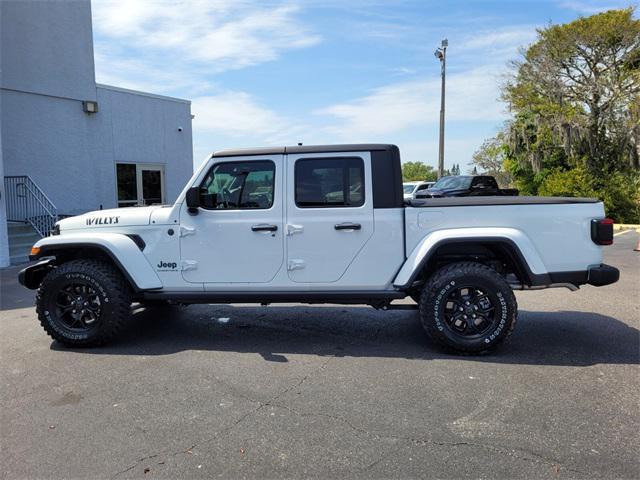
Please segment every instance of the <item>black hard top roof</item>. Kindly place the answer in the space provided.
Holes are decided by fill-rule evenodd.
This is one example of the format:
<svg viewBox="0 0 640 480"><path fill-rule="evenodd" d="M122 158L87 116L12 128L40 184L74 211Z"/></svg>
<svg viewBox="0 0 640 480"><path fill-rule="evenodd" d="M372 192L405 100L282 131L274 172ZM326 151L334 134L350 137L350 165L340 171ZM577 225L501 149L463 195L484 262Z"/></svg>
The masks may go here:
<svg viewBox="0 0 640 480"><path fill-rule="evenodd" d="M233 149L217 151L212 154L213 157L219 157L242 156L279 154L296 153L317 153L367 151L385 151L397 149L396 145L388 144L338 144L336 145L311 145L291 146L269 147L240 149Z"/></svg>

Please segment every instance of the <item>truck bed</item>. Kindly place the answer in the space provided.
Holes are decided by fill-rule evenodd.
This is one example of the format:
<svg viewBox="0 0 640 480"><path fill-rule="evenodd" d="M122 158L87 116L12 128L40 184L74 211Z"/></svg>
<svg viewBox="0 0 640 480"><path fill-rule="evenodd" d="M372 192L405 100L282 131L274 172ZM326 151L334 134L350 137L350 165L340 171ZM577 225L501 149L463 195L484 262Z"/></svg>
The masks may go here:
<svg viewBox="0 0 640 480"><path fill-rule="evenodd" d="M406 256L433 234L444 235L449 239L459 235L466 236L472 230L479 236L483 231L493 235L497 229L511 232L531 251L531 255L540 259L537 265L530 265L534 273L576 271L602 263L602 248L591 241L591 220L605 217L603 204L599 200L584 198L543 197L449 197L413 201L405 208L406 242Z"/></svg>

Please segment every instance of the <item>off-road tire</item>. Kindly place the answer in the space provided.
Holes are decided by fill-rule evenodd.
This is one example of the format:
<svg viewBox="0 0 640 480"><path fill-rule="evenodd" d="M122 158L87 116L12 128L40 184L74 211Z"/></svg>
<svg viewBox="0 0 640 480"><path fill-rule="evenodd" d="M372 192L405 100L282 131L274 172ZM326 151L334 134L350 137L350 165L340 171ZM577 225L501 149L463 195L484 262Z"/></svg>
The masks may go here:
<svg viewBox="0 0 640 480"><path fill-rule="evenodd" d="M67 262L50 271L43 280L36 294L36 310L40 322L47 334L57 341L65 345L75 347L90 347L102 345L114 339L130 317L131 291L129 284L115 267L106 262L93 259L81 259ZM56 300L67 283L76 281L84 283L94 292L94 296L100 303L98 318L95 326L83 331L73 331L64 323L63 318L55 307Z"/></svg>
<svg viewBox="0 0 640 480"><path fill-rule="evenodd" d="M462 354L479 354L487 352L506 340L510 335L515 327L517 319L517 303L514 293L503 277L490 267L474 262L460 262L447 265L436 271L426 282L419 304L419 313L422 324L429 337L436 343L446 348ZM469 307L464 300L471 297L461 296L456 292L464 292L468 287L476 290L476 305L484 296L491 302L493 310L492 320L486 313L482 330L469 323L471 314L462 321L463 309L474 308L474 300ZM461 306L458 320L469 333L465 334L457 331L451 318L451 302L455 312ZM479 290L484 295L477 295Z"/></svg>

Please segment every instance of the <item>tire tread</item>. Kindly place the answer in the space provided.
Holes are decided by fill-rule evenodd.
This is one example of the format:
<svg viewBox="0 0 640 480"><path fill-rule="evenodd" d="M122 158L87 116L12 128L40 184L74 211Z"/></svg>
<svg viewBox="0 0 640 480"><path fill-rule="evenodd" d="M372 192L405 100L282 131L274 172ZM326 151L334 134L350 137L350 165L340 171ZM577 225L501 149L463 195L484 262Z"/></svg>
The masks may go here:
<svg viewBox="0 0 640 480"><path fill-rule="evenodd" d="M428 279L423 288L423 293L420 298L419 307L420 319L424 329L430 339L441 347L454 350L458 353L465 355L475 355L488 353L499 344L507 341L515 328L517 321L517 301L508 283L493 269L485 265L475 262L467 261L449 264L439 269ZM437 294L438 285L442 284L444 278L448 277L454 272L462 276L475 275L483 275L490 276L493 280L503 284L503 288L512 293L505 298L508 303L508 308L512 309L514 313L505 333L501 336L500 341L482 349L460 344L455 345L438 331L433 322L428 321L431 315L429 304L430 300Z"/></svg>
<svg viewBox="0 0 640 480"><path fill-rule="evenodd" d="M130 315L131 291L128 283L117 269L108 263L97 259L80 259L67 262L54 269L46 275L36 293L36 312L41 325L47 334L55 340L67 346L80 347L90 347L99 346L111 341L119 334ZM83 340L73 340L60 335L49 323L44 313L46 309L44 302L44 293L51 282L69 272L80 272L98 278L108 292L110 301L113 311L108 318L103 318L104 325L98 331L96 336Z"/></svg>

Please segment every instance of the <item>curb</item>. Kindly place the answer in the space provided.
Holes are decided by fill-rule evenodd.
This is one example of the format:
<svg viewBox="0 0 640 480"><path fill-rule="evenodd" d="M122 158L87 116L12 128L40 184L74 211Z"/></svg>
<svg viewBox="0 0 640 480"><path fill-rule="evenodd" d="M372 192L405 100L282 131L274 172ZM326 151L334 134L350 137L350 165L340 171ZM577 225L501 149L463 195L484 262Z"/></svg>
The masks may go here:
<svg viewBox="0 0 640 480"><path fill-rule="evenodd" d="M614 231L634 230L638 233L640 233L640 225L636 224L614 224Z"/></svg>

